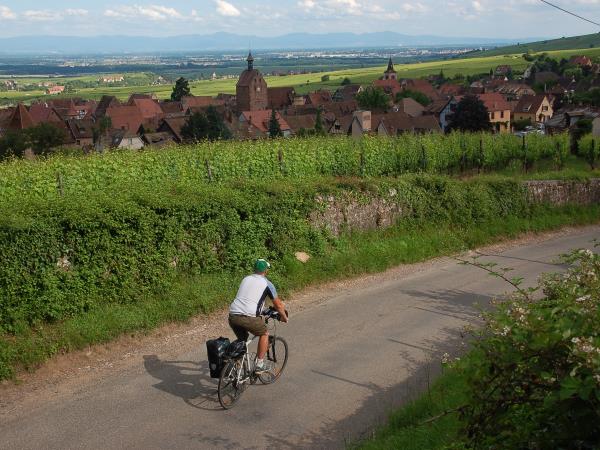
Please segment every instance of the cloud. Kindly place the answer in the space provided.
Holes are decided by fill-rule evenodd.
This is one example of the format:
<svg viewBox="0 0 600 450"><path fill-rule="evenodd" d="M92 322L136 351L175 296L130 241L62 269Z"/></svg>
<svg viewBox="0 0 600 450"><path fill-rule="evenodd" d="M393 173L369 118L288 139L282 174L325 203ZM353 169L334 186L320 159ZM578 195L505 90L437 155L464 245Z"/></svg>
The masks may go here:
<svg viewBox="0 0 600 450"><path fill-rule="evenodd" d="M301 0L297 2L297 6L305 12L313 14L320 18L325 17L334 18L344 16L362 16L366 14L384 14L385 10L380 6L367 0Z"/></svg>
<svg viewBox="0 0 600 450"><path fill-rule="evenodd" d="M129 19L134 20L140 17L155 21L164 21L172 19L184 19L183 15L173 8L159 5L150 5L146 6L136 5L131 6L122 6L112 9L108 9L104 11L104 16L119 19Z"/></svg>
<svg viewBox="0 0 600 450"><path fill-rule="evenodd" d="M27 20L44 22L42 21L56 21L62 19L62 15L60 12L48 10L27 10L23 13L23 17Z"/></svg>
<svg viewBox="0 0 600 450"><path fill-rule="evenodd" d="M224 0L216 0L217 9L217 13L223 16L232 17L236 17L241 15L240 11L232 4Z"/></svg>
<svg viewBox="0 0 600 450"><path fill-rule="evenodd" d="M68 16L83 17L88 15L90 11L83 9L67 9L63 12Z"/></svg>
<svg viewBox="0 0 600 450"><path fill-rule="evenodd" d="M16 14L9 8L5 6L0 6L0 20L13 20L17 18Z"/></svg>
<svg viewBox="0 0 600 450"><path fill-rule="evenodd" d="M401 7L401 8L404 12L411 13L422 13L426 12L430 9L429 8L421 3L417 2L413 2L415 3L404 3Z"/></svg>

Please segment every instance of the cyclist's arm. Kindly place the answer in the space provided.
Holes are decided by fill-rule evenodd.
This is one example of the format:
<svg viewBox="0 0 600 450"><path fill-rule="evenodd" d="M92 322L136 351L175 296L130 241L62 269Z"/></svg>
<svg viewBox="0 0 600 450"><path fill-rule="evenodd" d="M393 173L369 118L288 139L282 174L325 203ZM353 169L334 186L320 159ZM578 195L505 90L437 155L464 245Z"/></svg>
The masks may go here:
<svg viewBox="0 0 600 450"><path fill-rule="evenodd" d="M288 321L288 318L283 301L278 297L273 300L273 305L280 315L281 321L285 323L289 322Z"/></svg>

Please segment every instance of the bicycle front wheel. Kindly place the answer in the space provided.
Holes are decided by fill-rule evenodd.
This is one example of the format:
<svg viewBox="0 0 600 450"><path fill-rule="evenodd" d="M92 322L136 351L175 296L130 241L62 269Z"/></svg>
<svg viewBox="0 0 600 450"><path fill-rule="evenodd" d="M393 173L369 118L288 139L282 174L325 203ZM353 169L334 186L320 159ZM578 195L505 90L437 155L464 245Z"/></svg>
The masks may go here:
<svg viewBox="0 0 600 450"><path fill-rule="evenodd" d="M266 360L270 363L271 367L268 372L263 372L258 375L259 380L264 384L271 384L278 380L286 366L288 359L288 343L282 338L269 336L269 344L266 356Z"/></svg>
<svg viewBox="0 0 600 450"><path fill-rule="evenodd" d="M231 409L239 399L244 390L246 385L243 381L242 366L242 359L238 360L232 360L226 363L221 372L218 384L218 396L219 402L224 409Z"/></svg>

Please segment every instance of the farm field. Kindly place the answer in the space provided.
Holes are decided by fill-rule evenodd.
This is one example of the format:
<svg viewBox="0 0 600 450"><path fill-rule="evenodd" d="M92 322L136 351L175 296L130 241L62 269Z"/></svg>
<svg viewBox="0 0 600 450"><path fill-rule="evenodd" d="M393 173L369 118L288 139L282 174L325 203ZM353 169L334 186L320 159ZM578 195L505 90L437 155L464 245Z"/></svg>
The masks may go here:
<svg viewBox="0 0 600 450"><path fill-rule="evenodd" d="M517 70L524 70L528 64L519 53L471 58L464 58L408 64L395 64L399 77L408 78L417 78L439 73L442 69L445 75L451 77L457 74L469 75L487 72L499 64L508 64ZM297 93L301 94L320 89L334 90L338 88L342 80L347 77L355 84L369 84L378 78L385 69L384 65L373 67L284 76L274 76L266 77L267 84L272 87L293 86ZM105 95L113 95L123 100L128 98L132 93L153 93L160 99L168 99L172 90L172 85L153 86L149 85L135 85L137 86L86 88L78 89L63 96L76 96L88 99L98 99ZM193 95L208 95L213 96L219 93L235 93L236 79L221 79L212 81L208 80L191 82L191 87ZM11 91L0 93L0 100L16 102L20 101L29 102L38 99L56 98L56 96L47 96L42 89L26 92ZM576 54L583 54L593 57L600 56L600 48L586 48L582 49L559 50L546 52L556 59L567 58ZM73 80L88 81L99 76L67 78ZM321 81L322 75L330 75L329 81ZM31 80L40 80L48 81L47 78L32 77ZM53 78L57 83L64 78ZM131 77L136 74L126 74Z"/></svg>

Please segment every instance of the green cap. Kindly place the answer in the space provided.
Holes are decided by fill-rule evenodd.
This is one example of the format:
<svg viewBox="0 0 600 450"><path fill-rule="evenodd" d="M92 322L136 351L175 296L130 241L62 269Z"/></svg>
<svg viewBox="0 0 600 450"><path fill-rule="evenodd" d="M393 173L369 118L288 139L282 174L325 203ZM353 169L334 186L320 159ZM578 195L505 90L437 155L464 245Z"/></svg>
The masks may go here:
<svg viewBox="0 0 600 450"><path fill-rule="evenodd" d="M254 268L255 272L260 273L265 272L268 268L269 270L270 266L269 262L264 259L257 259L254 264Z"/></svg>

